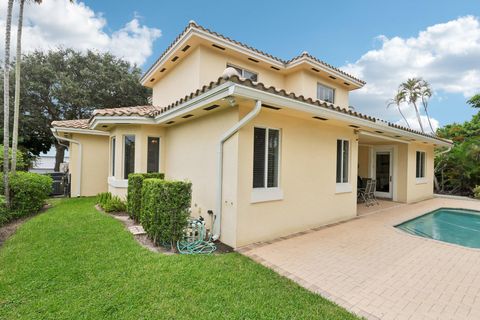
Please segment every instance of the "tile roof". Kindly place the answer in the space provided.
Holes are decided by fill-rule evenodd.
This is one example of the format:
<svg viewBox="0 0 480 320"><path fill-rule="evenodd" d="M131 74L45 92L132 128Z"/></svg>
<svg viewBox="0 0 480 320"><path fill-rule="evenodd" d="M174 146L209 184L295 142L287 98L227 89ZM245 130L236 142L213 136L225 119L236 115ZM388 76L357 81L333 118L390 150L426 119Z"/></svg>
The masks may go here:
<svg viewBox="0 0 480 320"><path fill-rule="evenodd" d="M227 78L220 77L215 81L213 81L199 89L165 107L153 106L137 106L116 108L100 109L95 110L91 118L89 119L61 121L53 121L52 125L58 127L88 128L88 124L92 121L95 116L139 116L147 118L153 118L175 108L188 101L221 85L228 82L234 83L295 100L348 115L375 123L382 123L390 127L427 137L450 143L450 141L439 137L433 134L424 133L389 122L348 109L343 108L327 102L310 98L306 98L302 95L297 95L292 92L288 92L283 89L278 89L272 86L268 87L260 82L256 82L233 75Z"/></svg>
<svg viewBox="0 0 480 320"><path fill-rule="evenodd" d="M89 129L89 119L77 119L75 120L53 121L51 124L54 127L63 127L67 128L84 129Z"/></svg>
<svg viewBox="0 0 480 320"><path fill-rule="evenodd" d="M242 42L233 39L211 30L198 24L194 21L190 21L188 25L185 28L164 51L160 56L147 70L142 77L142 79L154 69L157 63L164 58L172 47L191 29L197 29L215 36L227 41L235 44L269 58L274 60L284 65L284 67L287 67L289 63L293 62L303 57L307 57L314 61L323 65L359 82L365 85L365 81L359 79L317 58L305 52L300 55L289 60L284 60L278 57L272 55L263 51L250 46Z"/></svg>

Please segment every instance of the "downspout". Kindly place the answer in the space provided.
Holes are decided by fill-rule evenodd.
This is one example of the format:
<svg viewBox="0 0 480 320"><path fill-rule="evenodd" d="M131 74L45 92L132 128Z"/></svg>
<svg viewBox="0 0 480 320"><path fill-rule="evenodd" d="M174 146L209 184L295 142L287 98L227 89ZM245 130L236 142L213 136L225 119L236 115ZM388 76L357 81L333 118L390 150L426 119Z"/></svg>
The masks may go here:
<svg viewBox="0 0 480 320"><path fill-rule="evenodd" d="M262 101L257 100L253 109L244 117L232 127L224 133L219 143L218 150L218 156L217 197L217 211L215 216L213 230L212 230L214 234L212 238L214 240L219 240L221 233L221 222L222 208L223 176L223 155L224 143L236 133L249 122L259 114L262 106Z"/></svg>
<svg viewBox="0 0 480 320"><path fill-rule="evenodd" d="M61 142L61 140L70 142L71 143L77 144L79 149L78 160L78 174L77 189L78 191L76 196L79 197L81 196L81 190L82 170L82 145L78 140L70 139L72 138L60 137L58 134L56 129L52 129L53 136L56 138L59 143L63 145Z"/></svg>

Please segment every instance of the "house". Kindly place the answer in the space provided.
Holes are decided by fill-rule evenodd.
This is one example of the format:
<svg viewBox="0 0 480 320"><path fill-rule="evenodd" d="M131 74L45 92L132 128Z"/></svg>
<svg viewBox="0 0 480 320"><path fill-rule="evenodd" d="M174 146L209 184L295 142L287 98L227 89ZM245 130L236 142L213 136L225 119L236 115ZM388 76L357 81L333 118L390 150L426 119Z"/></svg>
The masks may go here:
<svg viewBox="0 0 480 320"><path fill-rule="evenodd" d="M193 184L192 214L206 217L216 237L233 248L348 219L357 216L357 176L377 179L377 195L394 201L409 203L433 197L434 149L451 145L450 141L409 129L359 113L349 108L349 92L363 87L364 82L306 53L287 61L283 60L190 22L184 30L141 78L142 84L153 89L153 105L95 110L90 119L52 122L52 131L56 138L70 143L70 167L73 196L90 196L107 190L122 197L126 195L128 174L134 172L164 172L167 179L188 180Z"/></svg>

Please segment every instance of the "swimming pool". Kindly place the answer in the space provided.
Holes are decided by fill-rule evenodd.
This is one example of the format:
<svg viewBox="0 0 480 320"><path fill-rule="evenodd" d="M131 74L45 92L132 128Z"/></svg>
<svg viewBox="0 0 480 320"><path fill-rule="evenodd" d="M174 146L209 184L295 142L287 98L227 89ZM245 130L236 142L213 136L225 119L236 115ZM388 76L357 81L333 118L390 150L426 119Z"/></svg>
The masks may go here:
<svg viewBox="0 0 480 320"><path fill-rule="evenodd" d="M441 208L434 211L395 226L396 227L408 233L415 235L473 248L480 248L480 212L478 211L459 209Z"/></svg>

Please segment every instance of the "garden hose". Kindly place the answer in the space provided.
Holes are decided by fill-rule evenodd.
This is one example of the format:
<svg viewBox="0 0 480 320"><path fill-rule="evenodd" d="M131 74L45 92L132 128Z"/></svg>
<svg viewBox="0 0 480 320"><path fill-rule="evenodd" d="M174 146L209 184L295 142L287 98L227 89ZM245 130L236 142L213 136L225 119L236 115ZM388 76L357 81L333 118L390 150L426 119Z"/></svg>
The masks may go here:
<svg viewBox="0 0 480 320"><path fill-rule="evenodd" d="M207 239L206 228L204 220L200 217L199 219L189 218L187 226L185 229L183 238L177 242L177 249L180 254L211 254L217 249L210 237L206 240Z"/></svg>

